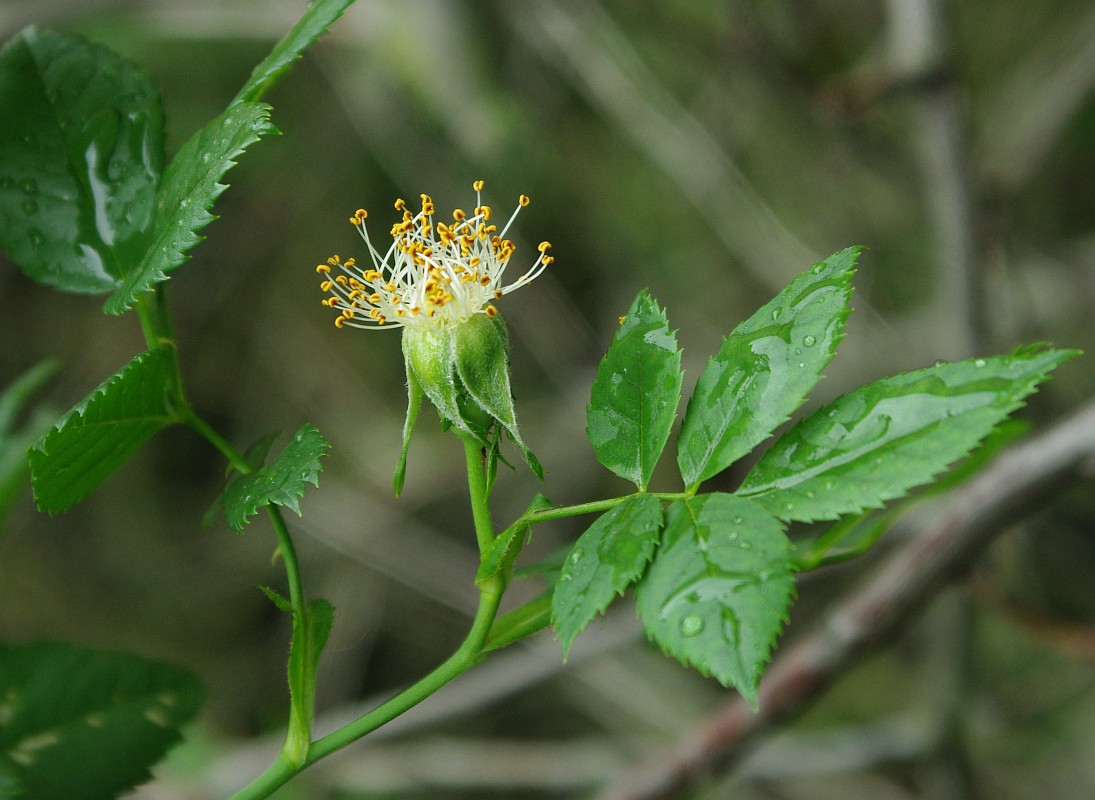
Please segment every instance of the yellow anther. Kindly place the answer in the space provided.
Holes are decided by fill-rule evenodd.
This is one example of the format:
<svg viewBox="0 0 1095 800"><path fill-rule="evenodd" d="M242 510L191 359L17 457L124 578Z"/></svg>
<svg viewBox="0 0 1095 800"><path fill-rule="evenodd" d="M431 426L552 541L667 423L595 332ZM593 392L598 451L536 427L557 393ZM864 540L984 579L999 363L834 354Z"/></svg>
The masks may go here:
<svg viewBox="0 0 1095 800"><path fill-rule="evenodd" d="M527 207L530 203L530 199L527 195L521 194L518 200L519 206L523 207Z"/></svg>
<svg viewBox="0 0 1095 800"><path fill-rule="evenodd" d="M341 275L336 276L334 280L337 283L344 286L348 284L348 279L345 275Z"/></svg>
<svg viewBox="0 0 1095 800"><path fill-rule="evenodd" d="M489 317L495 317L498 313L497 309L492 305L488 304L484 309L484 313Z"/></svg>
<svg viewBox="0 0 1095 800"><path fill-rule="evenodd" d="M402 211L406 208L406 203L404 199L399 198L394 202L394 208L397 210Z"/></svg>
<svg viewBox="0 0 1095 800"><path fill-rule="evenodd" d="M500 289L494 289L494 300L502 300L502 295L506 294Z"/></svg>
<svg viewBox="0 0 1095 800"><path fill-rule="evenodd" d="M316 273L329 274L330 270L329 266L325 264L320 264L316 266Z"/></svg>
<svg viewBox="0 0 1095 800"><path fill-rule="evenodd" d="M334 285L332 281L328 280L322 282L320 286L322 292L326 292L330 291Z"/></svg>
<svg viewBox="0 0 1095 800"><path fill-rule="evenodd" d="M484 186L484 180L476 180L473 184L473 189L477 192L481 191Z"/></svg>
<svg viewBox="0 0 1095 800"><path fill-rule="evenodd" d="M334 324L336 328L342 328L345 322L345 318L343 316L339 316L334 320Z"/></svg>
<svg viewBox="0 0 1095 800"><path fill-rule="evenodd" d="M480 285L484 286L488 286L491 282L491 278L487 275L483 275L479 280Z"/></svg>
<svg viewBox="0 0 1095 800"><path fill-rule="evenodd" d="M544 241L539 244L537 248L540 253L547 253L545 252L552 247L549 241Z"/></svg>

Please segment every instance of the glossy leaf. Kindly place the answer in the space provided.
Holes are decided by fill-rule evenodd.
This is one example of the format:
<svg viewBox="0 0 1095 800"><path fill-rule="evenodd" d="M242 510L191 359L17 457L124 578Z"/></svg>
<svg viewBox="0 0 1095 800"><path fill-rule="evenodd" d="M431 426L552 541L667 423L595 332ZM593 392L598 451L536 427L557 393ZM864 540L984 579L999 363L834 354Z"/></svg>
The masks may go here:
<svg viewBox="0 0 1095 800"><path fill-rule="evenodd" d="M167 279L169 273L189 259L188 252L203 239L197 233L216 218L209 212L215 200L228 187L220 181L242 153L262 136L276 130L269 121L269 106L256 103L242 103L233 106L199 130L186 142L166 170L155 199L155 211L145 253L133 269L126 272L124 279L104 305L104 310L111 314L121 314L134 303L138 295Z"/></svg>
<svg viewBox="0 0 1095 800"><path fill-rule="evenodd" d="M306 490L308 482L317 487L322 467L320 460L331 447L314 426L307 424L301 427L274 461L248 474L237 474L230 481L224 493L223 502L227 523L238 533L261 506L272 504L286 507L300 515L299 502Z"/></svg>
<svg viewBox="0 0 1095 800"><path fill-rule="evenodd" d="M301 56L302 52L319 38L343 13L354 0L311 0L303 15L284 37L277 43L271 52L253 71L247 82L232 103L257 101L273 83Z"/></svg>
<svg viewBox="0 0 1095 800"><path fill-rule="evenodd" d="M0 796L30 800L105 800L113 797L150 778L149 768L181 737L179 727L194 717L201 700L200 687L190 675L178 669L125 654L92 650L61 644L36 644L13 647L0 645L0 752L8 755L7 770L0 766ZM3 794L3 773L20 788L18 792Z"/></svg>
<svg viewBox="0 0 1095 800"><path fill-rule="evenodd" d="M311 739L311 728L315 710L316 673L320 658L328 640L334 617L334 609L326 599L318 599L306 605L303 619L294 614L293 635L288 663L288 679L292 699L288 736L284 753L291 763L299 765L304 762Z"/></svg>
<svg viewBox="0 0 1095 800"><path fill-rule="evenodd" d="M685 484L689 487L718 474L769 436L803 401L821 376L843 334L855 264L860 248L849 248L834 255L805 272L725 338L717 354L710 359L687 406L678 443L678 464Z"/></svg>
<svg viewBox="0 0 1095 800"><path fill-rule="evenodd" d="M68 292L101 293L115 289L142 257L164 160L164 123L160 95L145 72L106 48L79 37L27 27L0 50L0 218L0 246L27 275L40 282Z"/></svg>
<svg viewBox="0 0 1095 800"><path fill-rule="evenodd" d="M640 577L653 555L662 524L661 502L652 495L643 493L628 498L598 518L579 538L564 561L552 600L552 624L563 646L565 659L574 640L598 614L603 614L613 599L622 593Z"/></svg>
<svg viewBox="0 0 1095 800"><path fill-rule="evenodd" d="M635 299L599 367L587 412L587 435L602 465L645 490L664 447L677 412L682 382L681 357L674 333L669 330L666 314L644 289Z"/></svg>
<svg viewBox="0 0 1095 800"><path fill-rule="evenodd" d="M737 690L753 705L762 669L783 626L795 588L789 564L791 548L779 522L755 503L729 494L711 494L674 502L667 511L663 541L637 591L638 612L649 636L668 653Z"/></svg>
<svg viewBox="0 0 1095 800"><path fill-rule="evenodd" d="M170 347L161 347L137 356L121 370L97 388L56 423L28 452L35 498L40 509L51 513L63 511L83 499L125 461L154 433L167 425L178 421L173 400L175 391L174 354Z"/></svg>
<svg viewBox="0 0 1095 800"><path fill-rule="evenodd" d="M1009 414L1016 410L1057 365L1077 354L1073 351L1027 349L1013 355L948 363L890 377L851 392L798 423L767 451L744 480L738 494L753 497L781 519L805 521L822 520L877 507L927 481L951 463L965 456Z"/></svg>

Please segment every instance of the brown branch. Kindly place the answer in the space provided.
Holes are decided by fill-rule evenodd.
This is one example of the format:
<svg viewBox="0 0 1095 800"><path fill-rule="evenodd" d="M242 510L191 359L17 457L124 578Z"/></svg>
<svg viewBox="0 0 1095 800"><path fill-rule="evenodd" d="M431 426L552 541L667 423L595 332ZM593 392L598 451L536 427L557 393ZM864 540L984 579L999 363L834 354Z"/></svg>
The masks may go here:
<svg viewBox="0 0 1095 800"><path fill-rule="evenodd" d="M735 698L662 758L629 776L602 796L602 800L662 800L678 796L682 788L704 776L727 772L762 732L801 713L863 654L900 632L946 582L965 568L1005 526L1039 509L1075 479L1095 477L1095 402L1077 413L1007 452L944 501L941 510L927 521L920 515L904 522L912 536L860 589L830 611L816 627L780 653L760 685L758 713L753 713L740 697Z"/></svg>

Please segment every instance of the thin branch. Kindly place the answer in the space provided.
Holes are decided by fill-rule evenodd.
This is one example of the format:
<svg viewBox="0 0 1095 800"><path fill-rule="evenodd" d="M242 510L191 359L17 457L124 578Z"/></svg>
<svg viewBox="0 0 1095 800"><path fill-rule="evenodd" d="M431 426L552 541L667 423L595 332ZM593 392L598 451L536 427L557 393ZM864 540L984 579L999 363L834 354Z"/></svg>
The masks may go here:
<svg viewBox="0 0 1095 800"><path fill-rule="evenodd" d="M727 772L764 731L805 711L813 701L864 654L903 630L945 583L963 570L1007 525L1039 509L1078 478L1095 478L1095 401L1051 429L1011 449L970 482L950 495L929 521L922 514L905 522L913 535L861 589L836 606L813 630L778 655L760 686L760 711L754 714L740 697L729 703L662 758L627 778L603 795L604 800L657 800L679 796L680 789L703 776Z"/></svg>

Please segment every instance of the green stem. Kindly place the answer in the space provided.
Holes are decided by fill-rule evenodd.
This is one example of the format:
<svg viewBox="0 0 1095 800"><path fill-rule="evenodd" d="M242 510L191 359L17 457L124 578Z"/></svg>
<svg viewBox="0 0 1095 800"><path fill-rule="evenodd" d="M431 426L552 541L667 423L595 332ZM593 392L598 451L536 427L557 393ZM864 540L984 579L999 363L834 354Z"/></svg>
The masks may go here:
<svg viewBox="0 0 1095 800"><path fill-rule="evenodd" d="M457 434L463 443L465 451L470 496L476 535L480 554L485 553L491 544L495 535L487 498L488 494L486 480L485 461L480 444L469 436Z"/></svg>
<svg viewBox="0 0 1095 800"><path fill-rule="evenodd" d="M532 524L574 516L603 512L609 510L624 501L639 494L651 494L660 500L667 501L690 498L692 493L686 492L656 492L648 493L638 492L623 496L568 506L561 506L527 512L521 520Z"/></svg>
<svg viewBox="0 0 1095 800"><path fill-rule="evenodd" d="M253 782L236 793L230 800L262 800L307 766L352 743L414 707L484 658L488 650L487 644L505 588L505 576L499 572L480 585L479 603L471 629L458 649L439 666L415 683L365 715L313 742L302 762L297 764L284 753ZM461 437L465 447L470 498L477 536L481 549L490 544L494 534L487 498L485 468L479 445L471 439Z"/></svg>

